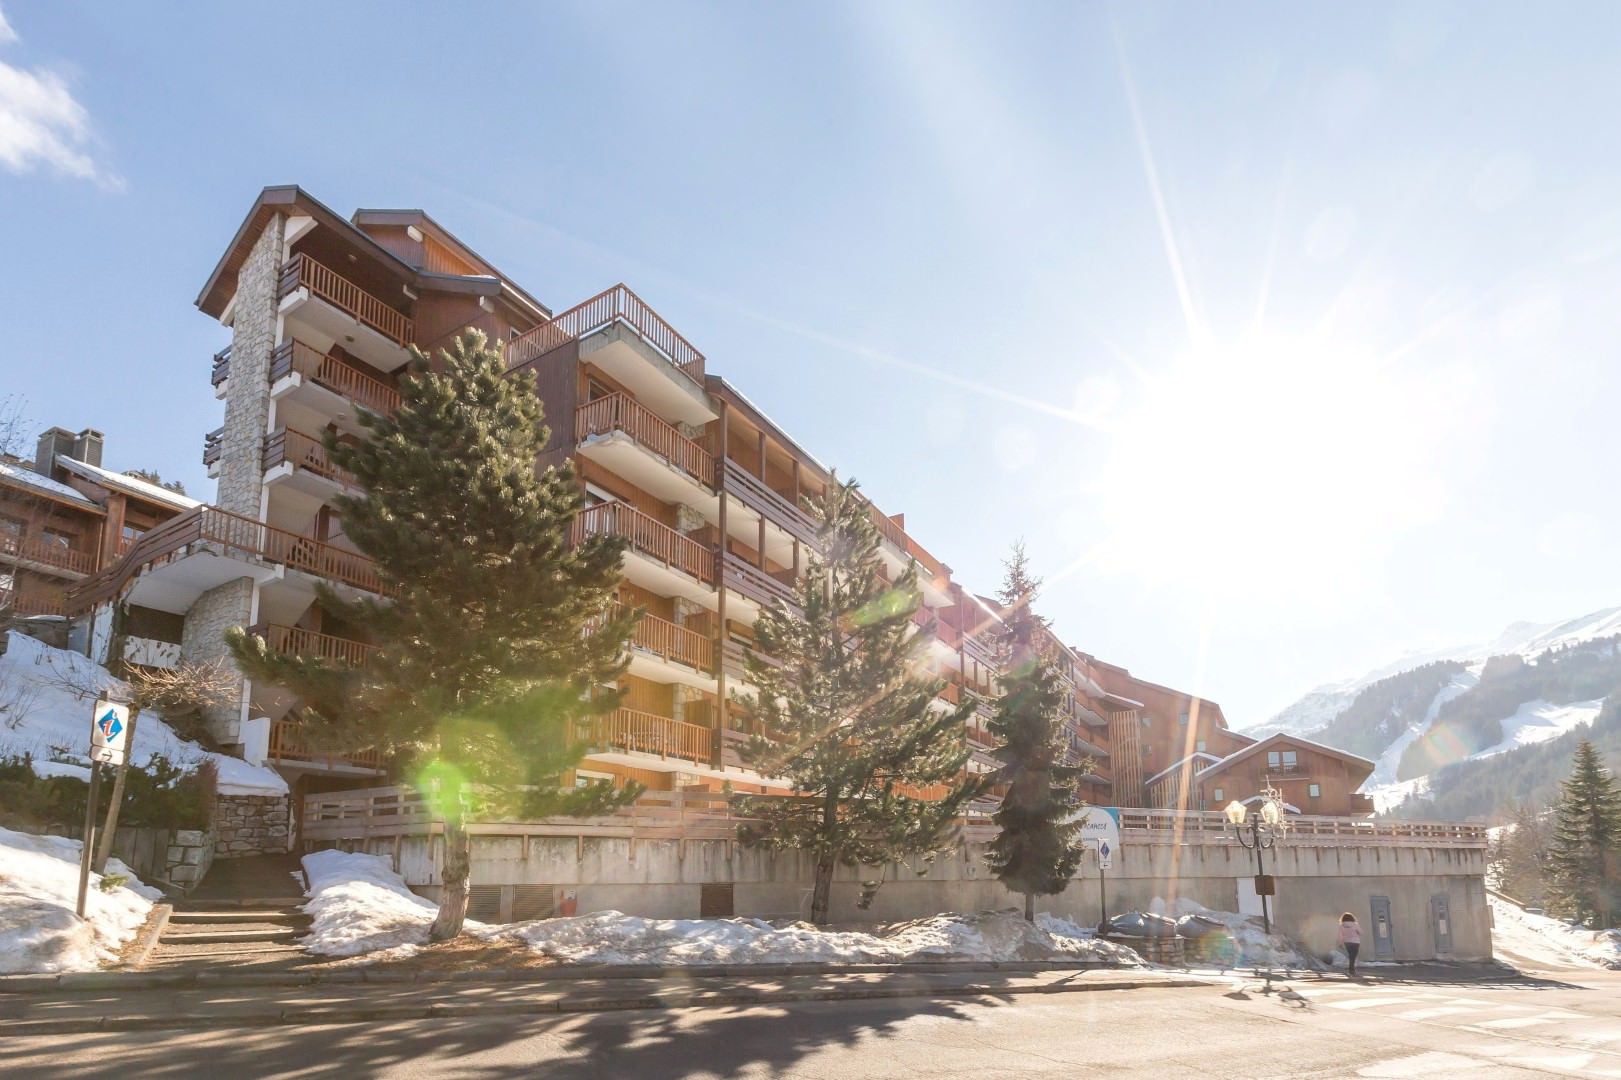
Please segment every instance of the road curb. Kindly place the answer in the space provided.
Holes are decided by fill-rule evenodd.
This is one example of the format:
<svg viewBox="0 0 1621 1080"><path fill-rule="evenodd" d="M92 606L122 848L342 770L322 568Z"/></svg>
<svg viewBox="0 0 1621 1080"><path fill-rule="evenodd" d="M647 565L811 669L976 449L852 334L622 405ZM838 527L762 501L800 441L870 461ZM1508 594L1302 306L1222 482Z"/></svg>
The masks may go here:
<svg viewBox="0 0 1621 1080"><path fill-rule="evenodd" d="M141 969L146 963L157 945L173 911L173 904L161 902L153 905L151 915L143 927L127 961L121 965L119 970L132 972Z"/></svg>
<svg viewBox="0 0 1621 1080"><path fill-rule="evenodd" d="M1212 987L1218 980L1180 976L1156 979L1114 979L1092 983L1054 983L1020 986L969 984L951 986L865 987L844 989L772 990L703 990L680 987L669 992L571 1000L538 1000L531 1002L440 1002L422 1005L358 1007L297 1007L242 1014L173 1016L157 1015L105 1015L92 1022L72 1020L25 1020L0 1022L0 1037L10 1038L107 1032L243 1026L304 1026L428 1019L471 1019L499 1015L546 1015L682 1008L887 999L1079 993L1157 988Z"/></svg>

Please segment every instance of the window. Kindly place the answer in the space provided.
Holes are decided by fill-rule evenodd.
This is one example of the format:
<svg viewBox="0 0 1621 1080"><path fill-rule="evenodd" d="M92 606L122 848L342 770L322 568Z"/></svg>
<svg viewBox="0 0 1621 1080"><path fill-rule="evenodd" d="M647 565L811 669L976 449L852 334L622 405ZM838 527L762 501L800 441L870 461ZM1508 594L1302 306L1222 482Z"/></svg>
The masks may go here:
<svg viewBox="0 0 1621 1080"><path fill-rule="evenodd" d="M1188 725L1189 721L1189 713L1184 711L1184 712L1179 713L1179 725L1184 727Z"/></svg>
<svg viewBox="0 0 1621 1080"><path fill-rule="evenodd" d="M1311 783L1308 787L1308 793L1309 797L1315 799L1320 797L1321 793L1319 784L1315 783Z"/></svg>
<svg viewBox="0 0 1621 1080"><path fill-rule="evenodd" d="M1282 763L1284 768L1289 769L1295 768L1297 764L1297 751L1287 750L1282 752Z"/></svg>
<svg viewBox="0 0 1621 1080"><path fill-rule="evenodd" d="M71 550L73 537L69 534L51 529L44 529L43 534L43 542L50 547L55 547L61 550Z"/></svg>
<svg viewBox="0 0 1621 1080"><path fill-rule="evenodd" d="M1206 752L1207 745L1206 740L1201 739L1196 741L1195 748L1197 753L1202 753Z"/></svg>
<svg viewBox="0 0 1621 1080"><path fill-rule="evenodd" d="M1212 792L1213 801L1219 804L1224 800L1224 789L1217 787Z"/></svg>
<svg viewBox="0 0 1621 1080"><path fill-rule="evenodd" d="M1280 767L1280 755L1278 751L1269 751L1267 755L1267 763L1269 768L1274 769Z"/></svg>
<svg viewBox="0 0 1621 1080"><path fill-rule="evenodd" d="M24 531L24 523L20 520L8 517L0 517L0 535L20 538Z"/></svg>

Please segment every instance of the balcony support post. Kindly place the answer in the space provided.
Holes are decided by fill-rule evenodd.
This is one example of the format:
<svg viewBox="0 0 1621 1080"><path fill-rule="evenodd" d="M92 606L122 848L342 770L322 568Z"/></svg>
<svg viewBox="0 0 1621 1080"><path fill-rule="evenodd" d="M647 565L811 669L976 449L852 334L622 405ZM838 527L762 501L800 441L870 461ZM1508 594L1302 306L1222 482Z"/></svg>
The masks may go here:
<svg viewBox="0 0 1621 1080"><path fill-rule="evenodd" d="M718 770L723 768L724 731L729 730L729 698L725 654L727 635L727 599L729 590L726 585L725 562L728 543L728 523L729 497L722 479L727 450L729 409L723 398L719 403L720 413L718 433L717 478L716 488L719 492L718 519L718 541L715 559L718 610L715 622L714 654L718 696L711 747L711 766Z"/></svg>

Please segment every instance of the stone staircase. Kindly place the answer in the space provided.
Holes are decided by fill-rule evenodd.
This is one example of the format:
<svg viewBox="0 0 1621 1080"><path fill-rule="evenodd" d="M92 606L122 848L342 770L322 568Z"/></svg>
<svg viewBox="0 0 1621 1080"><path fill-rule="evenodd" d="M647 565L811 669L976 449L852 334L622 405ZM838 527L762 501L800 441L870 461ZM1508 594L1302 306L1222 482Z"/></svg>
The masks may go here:
<svg viewBox="0 0 1621 1080"><path fill-rule="evenodd" d="M296 942L310 926L310 917L297 910L305 902L299 861L296 855L269 855L215 862L199 888L187 899L176 905L159 937L158 944L142 967L156 969L227 965L253 965L298 966L312 960Z"/></svg>

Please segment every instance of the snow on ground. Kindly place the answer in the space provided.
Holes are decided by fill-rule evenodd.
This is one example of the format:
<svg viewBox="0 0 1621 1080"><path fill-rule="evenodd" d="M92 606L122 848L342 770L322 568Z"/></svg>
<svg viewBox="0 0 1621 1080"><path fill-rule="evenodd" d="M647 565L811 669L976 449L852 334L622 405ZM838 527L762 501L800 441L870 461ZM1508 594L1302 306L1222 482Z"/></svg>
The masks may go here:
<svg viewBox="0 0 1621 1080"><path fill-rule="evenodd" d="M5 655L0 657L0 754L29 754L39 775L73 775L88 778L87 757L91 711L99 692L122 685L103 668L79 654L53 647L13 631ZM276 772L231 756L206 751L193 742L181 738L155 713L144 713L138 718L131 753L131 763L143 766L157 753L175 763L194 767L204 760L213 760L219 771L218 792L229 795L284 795L289 788Z"/></svg>
<svg viewBox="0 0 1621 1080"><path fill-rule="evenodd" d="M1511 716L1502 721L1504 737L1500 742L1473 755L1472 759L1485 757L1509 751L1521 746L1539 743L1558 736L1579 726L1590 725L1600 712L1604 703L1602 699L1559 705L1540 700L1525 703Z"/></svg>
<svg viewBox="0 0 1621 1080"><path fill-rule="evenodd" d="M145 921L153 902L163 894L141 883L125 864L114 858L108 862L108 873L126 875L127 883L105 892L101 890L102 875L91 874L86 903L87 919L81 920L76 913L81 846L79 840L22 833L0 828L0 973L81 971L94 969L113 958Z"/></svg>
<svg viewBox="0 0 1621 1080"><path fill-rule="evenodd" d="M312 932L302 941L307 950L320 955L351 956L388 950L391 959L409 956L428 940L428 931L437 911L437 904L411 892L385 856L327 850L303 855L302 863L310 886L310 899L301 909L313 917ZM480 928L482 924L468 921L468 929Z"/></svg>
<svg viewBox="0 0 1621 1080"><path fill-rule="evenodd" d="M1482 665L1477 664L1457 674L1437 692L1420 721L1410 725L1380 756L1367 783L1376 787L1398 784L1397 769L1402 755L1411 744L1424 736L1436 720L1442 707L1447 703L1477 686Z"/></svg>
<svg viewBox="0 0 1621 1080"><path fill-rule="evenodd" d="M1020 913L1011 910L973 914L948 913L860 930L821 930L804 922L779 927L758 919L648 919L613 911L487 928L481 935L489 939L516 939L538 952L570 963L622 965L680 965L770 963L901 963L932 960L981 961L1072 959L1141 966L1135 952L1099 939L1067 920L1043 914L1034 925L1025 922Z"/></svg>
<svg viewBox="0 0 1621 1080"><path fill-rule="evenodd" d="M1190 899L1179 898L1169 901L1155 896L1148 908L1149 913L1174 918L1196 914L1218 921L1231 935L1239 950L1234 966L1267 965L1278 967L1309 968L1319 966L1302 945L1275 931L1269 939L1256 916L1210 909Z"/></svg>
<svg viewBox="0 0 1621 1080"><path fill-rule="evenodd" d="M1621 929L1595 931L1571 925L1561 920L1532 913L1496 897L1488 897L1494 920L1493 936L1494 950L1522 959L1560 965L1573 964L1621 970Z"/></svg>

